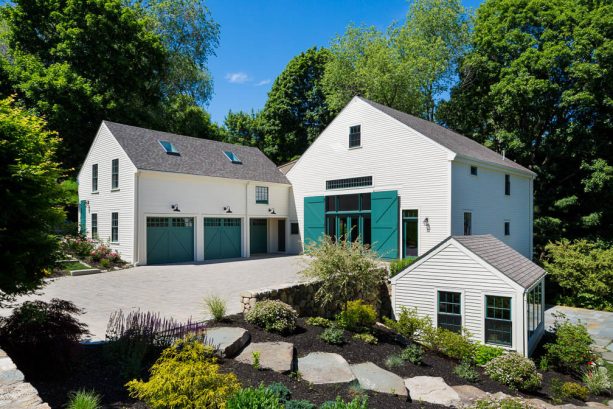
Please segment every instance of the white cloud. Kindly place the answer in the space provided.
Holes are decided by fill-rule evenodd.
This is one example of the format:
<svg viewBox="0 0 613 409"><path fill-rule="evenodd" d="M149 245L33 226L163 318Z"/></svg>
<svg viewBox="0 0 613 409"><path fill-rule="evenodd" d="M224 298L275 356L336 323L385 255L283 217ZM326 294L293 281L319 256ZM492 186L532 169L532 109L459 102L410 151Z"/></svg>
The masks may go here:
<svg viewBox="0 0 613 409"><path fill-rule="evenodd" d="M255 84L255 86L262 86L270 83L272 81L269 79L266 79L262 80Z"/></svg>
<svg viewBox="0 0 613 409"><path fill-rule="evenodd" d="M247 74L243 72L235 72L233 73L227 73L225 77L230 83L242 84L247 82L250 80Z"/></svg>

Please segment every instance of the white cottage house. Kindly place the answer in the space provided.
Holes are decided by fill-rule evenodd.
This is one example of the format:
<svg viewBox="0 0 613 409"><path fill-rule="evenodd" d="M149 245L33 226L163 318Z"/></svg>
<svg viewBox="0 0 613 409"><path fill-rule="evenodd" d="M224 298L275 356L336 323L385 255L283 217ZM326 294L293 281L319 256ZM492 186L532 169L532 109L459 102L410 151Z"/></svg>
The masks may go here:
<svg viewBox="0 0 613 409"><path fill-rule="evenodd" d="M288 223L290 187L288 180L265 155L256 148L236 145L161 132L105 121L101 125L78 176L80 205L79 210L79 225L82 233L105 242L118 251L123 259L136 264L145 264L198 261L223 258L244 257L259 253L286 253L290 227Z"/></svg>
<svg viewBox="0 0 613 409"><path fill-rule="evenodd" d="M467 329L475 341L500 346L527 356L531 354L544 333L544 285L545 271L528 259L492 235L473 235L469 236L451 236L437 245L392 279L392 303L394 312L397 316L403 307L416 308L419 315L429 316L435 326L459 332L461 327Z"/></svg>
<svg viewBox="0 0 613 409"><path fill-rule="evenodd" d="M386 259L421 256L451 235L491 234L530 259L532 254L533 198L533 172L472 140L438 125L356 96L328 126L298 160L280 167L292 184L295 213L290 213L290 220L299 224L300 235L291 236L291 250L297 252L303 249L303 243L318 239L323 233L336 238L350 233L352 239L360 237Z"/></svg>

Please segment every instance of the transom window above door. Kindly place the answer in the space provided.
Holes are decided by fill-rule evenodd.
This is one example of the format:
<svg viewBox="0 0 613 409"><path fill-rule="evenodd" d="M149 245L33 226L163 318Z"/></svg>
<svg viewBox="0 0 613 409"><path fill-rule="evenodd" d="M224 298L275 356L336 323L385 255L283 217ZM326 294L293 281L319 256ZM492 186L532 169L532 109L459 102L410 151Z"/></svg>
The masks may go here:
<svg viewBox="0 0 613 409"><path fill-rule="evenodd" d="M457 292L442 291L438 291L437 326L455 332L461 332L462 323L461 293Z"/></svg>

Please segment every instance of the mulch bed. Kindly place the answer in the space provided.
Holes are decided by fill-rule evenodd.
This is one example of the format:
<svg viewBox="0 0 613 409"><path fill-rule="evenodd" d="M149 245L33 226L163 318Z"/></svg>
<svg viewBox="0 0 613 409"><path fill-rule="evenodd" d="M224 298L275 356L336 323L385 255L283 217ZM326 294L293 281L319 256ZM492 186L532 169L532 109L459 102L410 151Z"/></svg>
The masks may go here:
<svg viewBox="0 0 613 409"><path fill-rule="evenodd" d="M79 352L78 363L67 378L48 380L29 380L38 391L42 399L50 404L52 408L60 408L64 406L69 392L80 389L93 390L100 394L105 408L124 408L141 409L148 408L145 404L129 398L115 363L107 359L102 345L82 345ZM351 365L370 361L386 370L385 361L388 356L400 353L403 348L394 335L382 329L377 334L379 341L378 346L351 339L351 333L345 332L346 345L336 346L325 343L319 338L322 328L306 325L305 319L299 319L297 333L287 336L283 336L266 332L244 321L241 314L229 317L228 321L221 323L212 323L211 326L236 326L250 330L252 342L283 341L293 343L300 358L311 352L329 352L341 354ZM280 382L286 385L292 393L292 399L305 399L317 404L332 400L339 396L346 400L352 399L356 390L347 384L325 385L312 385L307 382L287 375L265 370L258 370L249 365L239 363L231 359L224 359L220 361L222 370L235 373L243 386L256 386L273 382ZM451 386L467 384L467 382L452 373L456 363L446 358L430 352L425 352L423 365L417 366L408 363L389 370L404 378L423 375L441 377ZM401 398L389 395L369 392L369 407L385 409L400 408L441 408L442 406L408 402ZM475 386L487 392L495 393L500 391L513 395L508 388L491 380L479 369L479 380ZM569 376L550 371L544 374L543 388L536 394L521 396L547 399L552 378L559 378L563 381L572 380ZM590 397L590 400L603 401L602 398ZM581 402L572 402L580 406Z"/></svg>

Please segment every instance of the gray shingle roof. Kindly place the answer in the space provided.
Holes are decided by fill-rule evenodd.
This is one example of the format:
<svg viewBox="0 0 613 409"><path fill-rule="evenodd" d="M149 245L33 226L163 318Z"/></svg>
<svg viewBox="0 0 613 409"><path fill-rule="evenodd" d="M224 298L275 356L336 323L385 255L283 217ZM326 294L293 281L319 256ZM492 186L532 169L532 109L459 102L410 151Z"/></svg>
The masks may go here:
<svg viewBox="0 0 613 409"><path fill-rule="evenodd" d="M453 236L453 238L487 263L499 271L524 288L528 288L546 274L544 270L533 262L506 244L491 235L473 235L469 236Z"/></svg>
<svg viewBox="0 0 613 409"><path fill-rule="evenodd" d="M460 156L507 167L520 171L529 173L534 175L534 172L508 159L471 139L432 122L424 120L364 98L358 96L358 98L384 113L399 121Z"/></svg>
<svg viewBox="0 0 613 409"><path fill-rule="evenodd" d="M256 148L185 136L110 122L104 120L105 124L138 169L216 177L267 182L289 184L288 180L277 168L275 164ZM159 140L170 141L181 155L168 155L160 145ZM243 164L234 164L225 156L224 151L231 151L241 160Z"/></svg>

